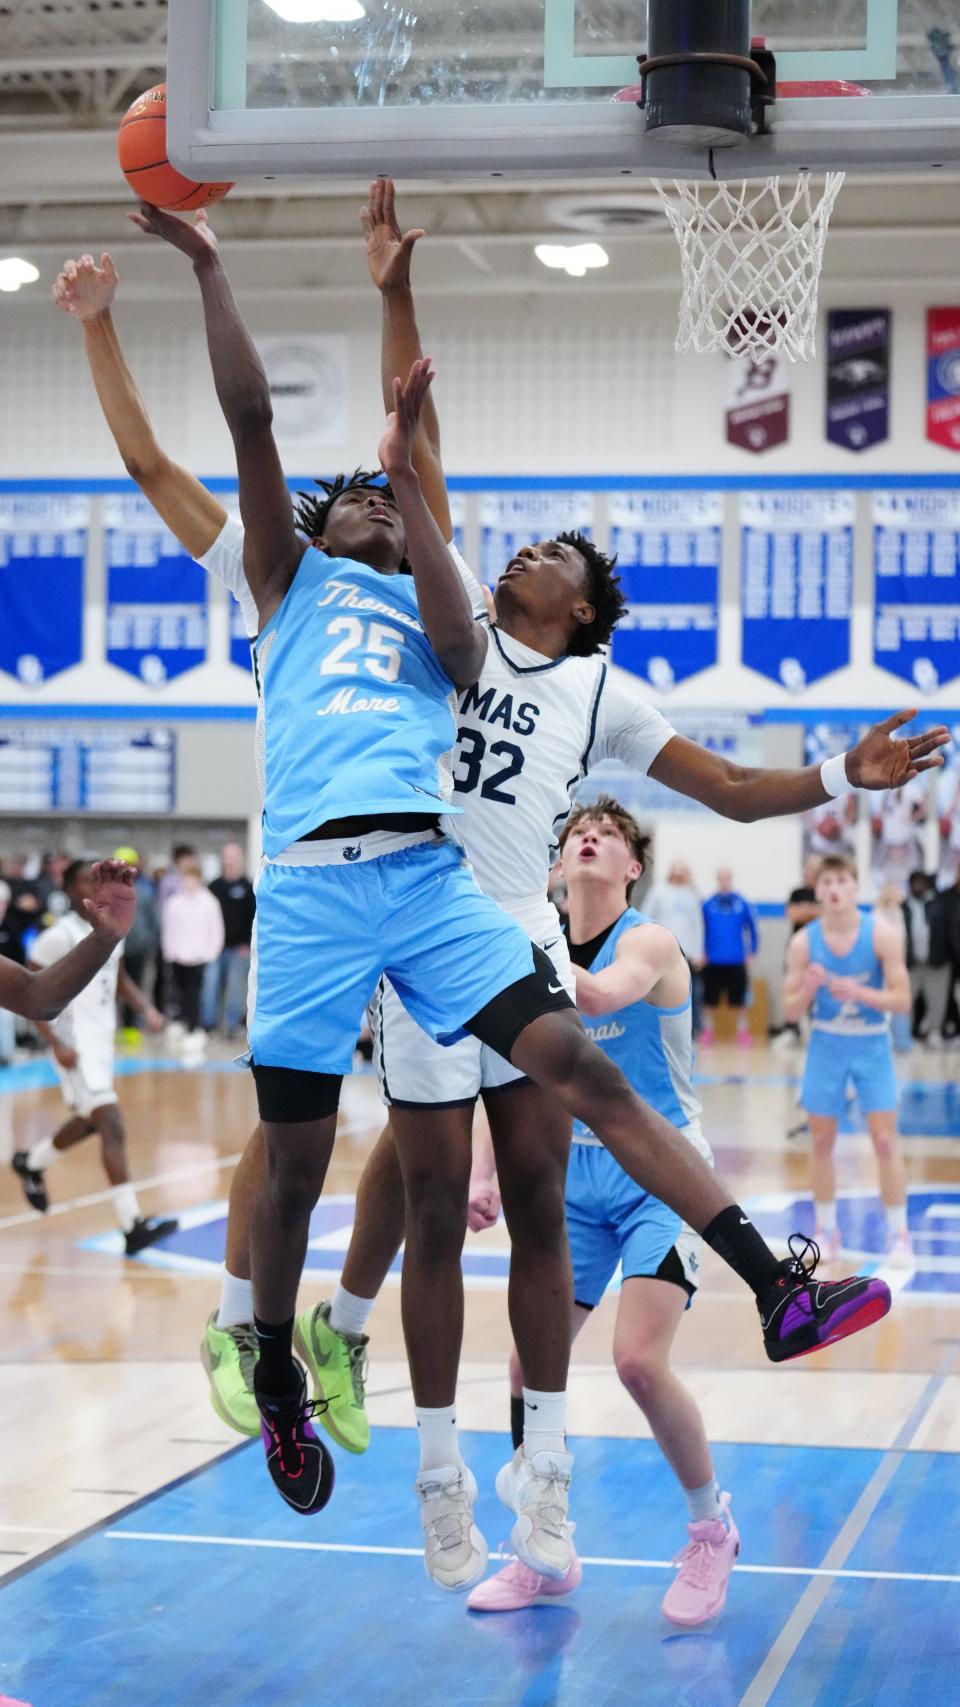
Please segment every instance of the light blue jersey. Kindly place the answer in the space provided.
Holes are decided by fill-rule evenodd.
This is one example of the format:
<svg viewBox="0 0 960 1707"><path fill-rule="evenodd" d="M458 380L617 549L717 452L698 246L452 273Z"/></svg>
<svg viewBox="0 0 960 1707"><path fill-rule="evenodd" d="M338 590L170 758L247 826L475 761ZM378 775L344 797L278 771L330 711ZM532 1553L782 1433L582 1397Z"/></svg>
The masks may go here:
<svg viewBox="0 0 960 1707"><path fill-rule="evenodd" d="M883 968L873 946L874 920L869 915L862 918L858 935L852 950L846 956L840 956L828 949L821 920L812 921L806 928L811 963L821 964L833 977L852 977L869 988L879 991L884 985ZM817 990L811 1009L811 1019L814 1030L854 1036L877 1035L890 1028L887 1014L853 1001L840 1003L824 986Z"/></svg>
<svg viewBox="0 0 960 1707"><path fill-rule="evenodd" d="M672 1209L636 1184L584 1123L576 1121L564 1195L576 1301L585 1308L595 1308L619 1265L623 1279L656 1278L680 1285L690 1299L698 1286L701 1242ZM708 1162L713 1158L699 1127L700 1104L692 1085L693 1050L691 996L681 1004L667 1009L642 1000L602 1016L582 1016L588 1035L616 1064L640 1096L685 1133ZM628 906L608 934L587 969L594 974L613 964L624 933L651 920Z"/></svg>
<svg viewBox="0 0 960 1707"><path fill-rule="evenodd" d="M677 1007L666 1008L641 1000L615 1012L599 1016L582 1016L588 1036L616 1063L637 1093L676 1127L685 1128L698 1120L702 1106L692 1085L693 1057L691 995ZM614 926L588 969L595 974L614 963L619 942L628 930L653 921L629 906ZM574 1125L574 1141L599 1143L597 1137L579 1120Z"/></svg>
<svg viewBox="0 0 960 1707"><path fill-rule="evenodd" d="M356 561L329 557L308 546L282 604L253 644L263 708L263 847L271 859L323 823L342 818L407 813L434 815L453 811L450 754L456 738L454 686L440 665L421 623L412 576L386 575Z"/></svg>

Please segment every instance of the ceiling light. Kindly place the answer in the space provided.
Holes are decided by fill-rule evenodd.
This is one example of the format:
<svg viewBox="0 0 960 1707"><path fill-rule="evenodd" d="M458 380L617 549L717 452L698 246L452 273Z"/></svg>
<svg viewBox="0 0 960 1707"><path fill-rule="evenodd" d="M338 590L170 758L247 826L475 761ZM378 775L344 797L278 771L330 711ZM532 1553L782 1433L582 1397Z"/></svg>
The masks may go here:
<svg viewBox="0 0 960 1707"><path fill-rule="evenodd" d="M588 270L607 266L609 258L606 251L597 243L577 244L541 244L536 246L535 253L542 264L550 268L564 270L570 277L583 277Z"/></svg>
<svg viewBox="0 0 960 1707"><path fill-rule="evenodd" d="M19 290L22 285L35 282L39 277L39 271L34 265L18 257L0 258L0 291L11 293Z"/></svg>
<svg viewBox="0 0 960 1707"><path fill-rule="evenodd" d="M357 0L266 0L266 4L283 20L292 23L308 23L317 21L340 22L351 22L361 19L366 15L364 6Z"/></svg>

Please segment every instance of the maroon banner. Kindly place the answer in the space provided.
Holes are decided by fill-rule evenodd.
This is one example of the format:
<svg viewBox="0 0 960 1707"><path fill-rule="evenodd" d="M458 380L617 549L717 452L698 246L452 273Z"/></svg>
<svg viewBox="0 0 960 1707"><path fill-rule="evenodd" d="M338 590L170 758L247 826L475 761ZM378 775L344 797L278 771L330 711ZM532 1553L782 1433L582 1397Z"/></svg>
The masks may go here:
<svg viewBox="0 0 960 1707"><path fill-rule="evenodd" d="M960 451L960 306L930 308L927 312L927 438L952 451Z"/></svg>
<svg viewBox="0 0 960 1707"><path fill-rule="evenodd" d="M731 358L729 367L728 404L725 417L727 442L754 454L760 454L786 443L789 437L790 407L786 359L776 351L757 358Z"/></svg>

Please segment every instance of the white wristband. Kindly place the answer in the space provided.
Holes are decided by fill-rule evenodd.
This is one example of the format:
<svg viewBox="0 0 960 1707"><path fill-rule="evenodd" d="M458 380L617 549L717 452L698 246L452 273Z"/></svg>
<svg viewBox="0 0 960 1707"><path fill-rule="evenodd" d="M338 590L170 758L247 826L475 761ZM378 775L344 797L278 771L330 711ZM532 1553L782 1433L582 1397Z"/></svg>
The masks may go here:
<svg viewBox="0 0 960 1707"><path fill-rule="evenodd" d="M821 766L820 774L823 787L830 797L837 798L851 791L852 786L847 777L846 770L847 753L841 753L824 761Z"/></svg>

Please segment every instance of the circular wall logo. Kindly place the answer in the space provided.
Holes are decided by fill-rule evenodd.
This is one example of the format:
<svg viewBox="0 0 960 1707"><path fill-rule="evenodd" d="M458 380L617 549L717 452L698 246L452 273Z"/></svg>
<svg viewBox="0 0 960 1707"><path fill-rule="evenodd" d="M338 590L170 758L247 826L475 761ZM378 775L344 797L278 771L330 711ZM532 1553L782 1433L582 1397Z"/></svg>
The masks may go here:
<svg viewBox="0 0 960 1707"><path fill-rule="evenodd" d="M331 440L340 436L336 430L345 404L345 378L343 368L333 354L315 344L291 341L266 346L263 357L272 401L276 435L283 438Z"/></svg>

